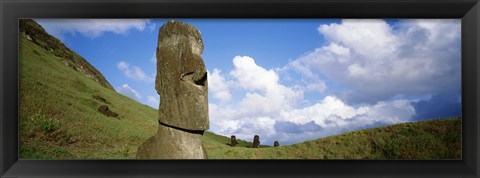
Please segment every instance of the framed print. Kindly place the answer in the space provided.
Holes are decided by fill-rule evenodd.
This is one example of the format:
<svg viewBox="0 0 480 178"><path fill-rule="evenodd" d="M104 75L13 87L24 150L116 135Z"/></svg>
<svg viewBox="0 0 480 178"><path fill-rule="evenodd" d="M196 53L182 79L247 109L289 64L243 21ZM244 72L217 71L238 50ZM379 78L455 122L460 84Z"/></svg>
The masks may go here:
<svg viewBox="0 0 480 178"><path fill-rule="evenodd" d="M477 1L354 1L267 1L21 1L2 1L1 8L1 114L1 175L7 177L40 176L105 176L254 177L403 176L478 177L478 137L479 27L480 7Z"/></svg>

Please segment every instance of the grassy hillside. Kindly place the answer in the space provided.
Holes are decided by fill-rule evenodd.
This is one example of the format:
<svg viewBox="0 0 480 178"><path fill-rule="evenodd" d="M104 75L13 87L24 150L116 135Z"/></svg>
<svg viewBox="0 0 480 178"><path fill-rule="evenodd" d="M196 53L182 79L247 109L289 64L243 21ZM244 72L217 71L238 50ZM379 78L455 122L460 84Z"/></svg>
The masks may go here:
<svg viewBox="0 0 480 178"><path fill-rule="evenodd" d="M49 35L34 21L28 20L20 23L23 30L19 35L19 47L20 82L19 86L20 100L20 159L111 159L134 158L138 146L150 137L154 135L158 127L158 111L114 91L108 82L99 82L67 61L64 57L69 55L61 53L66 51L79 59L84 59L66 47L53 37ZM206 145L226 145L231 139L207 132L205 139ZM97 111L101 105L106 105L114 112L119 114L118 118L106 116ZM251 143L240 141L238 147L248 147ZM81 66L90 66L87 61L80 61ZM104 77L92 66L91 71L97 71L96 75Z"/></svg>
<svg viewBox="0 0 480 178"><path fill-rule="evenodd" d="M155 133L157 122L157 110L141 104L106 87L86 76L82 72L74 70L63 62L61 58L49 51L30 41L24 36L20 35L20 82L19 86L20 100L20 158L132 158L138 145ZM113 111L119 113L119 119L105 116L96 110L102 105L107 105ZM101 96L106 102L94 98L93 96Z"/></svg>
<svg viewBox="0 0 480 178"><path fill-rule="evenodd" d="M20 119L19 135L20 147L20 159L133 159L138 146L150 137L154 135L158 126L158 111L114 91L108 82L100 82L87 73L77 65L73 65L64 57L73 56L77 59L82 58L64 46L59 44L57 39L47 34L34 21L28 21L29 25L36 28L27 28L19 34L20 51L19 55L20 75L19 91L20 95L19 111ZM204 145L210 159L343 159L386 159L461 158L461 118L453 118L413 123L409 123L352 132L297 144L278 147L262 146L258 149L247 148L252 143L238 139L239 144L235 147L229 147L230 138L206 132L204 136ZM120 114L118 118L106 116L97 111L101 105L106 105L114 112ZM81 66L90 66L87 61L80 62ZM96 71L91 65L88 71ZM97 71L94 75L104 77ZM61 51L70 53L68 56Z"/></svg>
<svg viewBox="0 0 480 178"><path fill-rule="evenodd" d="M231 147L220 144L215 144L215 141L207 140L207 146L208 154L210 159L312 159L461 159L461 118L450 118L410 123L406 123L383 127L350 132L339 135L333 136L292 145L254 149L239 147ZM212 136L207 135L207 138Z"/></svg>
<svg viewBox="0 0 480 178"><path fill-rule="evenodd" d="M114 89L111 85L97 69L87 62L84 58L65 46L61 41L54 37L50 35L38 24L34 21L30 19L21 19L19 22L19 31L21 36L25 37L38 46L48 51L53 55L63 62L68 66L73 69L82 73L86 76L96 81L105 87L110 89Z"/></svg>

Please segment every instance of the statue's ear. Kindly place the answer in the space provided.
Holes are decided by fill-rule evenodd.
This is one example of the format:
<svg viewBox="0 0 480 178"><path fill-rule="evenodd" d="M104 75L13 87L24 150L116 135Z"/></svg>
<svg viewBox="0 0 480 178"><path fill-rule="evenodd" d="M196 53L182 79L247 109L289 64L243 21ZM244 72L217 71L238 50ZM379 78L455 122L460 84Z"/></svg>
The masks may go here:
<svg viewBox="0 0 480 178"><path fill-rule="evenodd" d="M156 72L157 70L156 75L155 84L155 88L157 92L157 94L160 94L161 79L159 74L160 70L159 72L160 69L158 65L159 65L159 61L162 59L158 59L162 57L160 56L159 55L159 49L157 46L156 53Z"/></svg>

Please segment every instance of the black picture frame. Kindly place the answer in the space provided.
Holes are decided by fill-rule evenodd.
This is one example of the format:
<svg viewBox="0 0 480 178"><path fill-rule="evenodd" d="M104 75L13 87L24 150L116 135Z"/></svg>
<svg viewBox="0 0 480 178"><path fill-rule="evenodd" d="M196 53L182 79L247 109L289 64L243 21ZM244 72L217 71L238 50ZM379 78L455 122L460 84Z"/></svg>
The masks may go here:
<svg viewBox="0 0 480 178"><path fill-rule="evenodd" d="M479 150L479 109L480 29L480 4L478 0L306 0L184 0L177 1L169 0L122 0L109 1L105 0L0 0L0 47L0 116L0 177L52 177L56 176L65 177L132 176L185 177L337 177L391 177L395 176L408 177L476 177L480 175ZM18 160L18 18L462 18L462 40L462 160L416 160L412 161L388 160L222 160Z"/></svg>

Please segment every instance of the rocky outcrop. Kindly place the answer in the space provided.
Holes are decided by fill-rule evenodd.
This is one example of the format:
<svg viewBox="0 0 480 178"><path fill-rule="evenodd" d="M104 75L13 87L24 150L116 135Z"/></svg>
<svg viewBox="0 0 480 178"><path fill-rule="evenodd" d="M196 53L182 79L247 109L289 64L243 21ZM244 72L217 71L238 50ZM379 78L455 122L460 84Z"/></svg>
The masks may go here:
<svg viewBox="0 0 480 178"><path fill-rule="evenodd" d="M148 140L139 147L137 151L137 158L150 158L159 159L163 158L172 159L198 159L207 158L202 145L203 132L209 128L207 71L201 55L203 51L203 42L199 30L188 24L176 21L169 21L160 28L158 40L158 44L156 56L157 60L157 73L155 87L161 98L159 113L159 128L157 134Z"/></svg>
<svg viewBox="0 0 480 178"><path fill-rule="evenodd" d="M61 41L54 37L50 35L37 23L33 20L29 19L19 19L19 35L23 35L29 40L33 42L46 50L50 52L63 62L68 66L73 69L94 80L106 88L113 90L113 88L111 85L99 71L89 63L81 56L64 45Z"/></svg>

